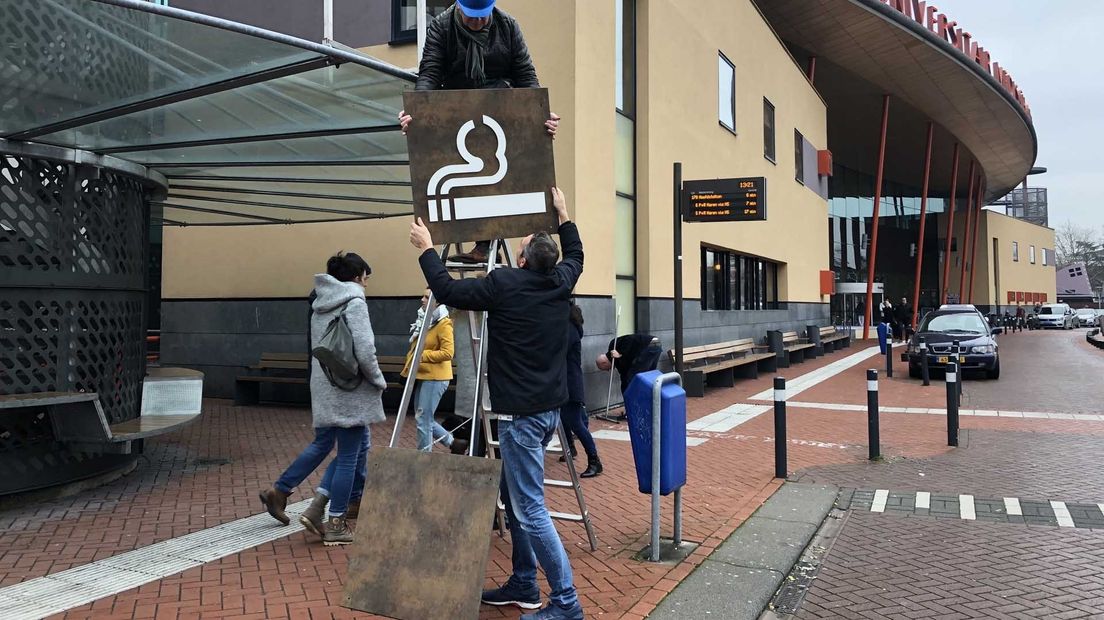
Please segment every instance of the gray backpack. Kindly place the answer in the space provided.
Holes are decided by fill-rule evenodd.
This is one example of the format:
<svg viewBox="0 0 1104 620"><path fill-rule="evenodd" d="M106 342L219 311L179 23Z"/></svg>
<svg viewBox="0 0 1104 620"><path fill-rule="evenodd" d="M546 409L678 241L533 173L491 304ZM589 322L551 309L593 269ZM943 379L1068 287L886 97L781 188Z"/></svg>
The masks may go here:
<svg viewBox="0 0 1104 620"><path fill-rule="evenodd" d="M317 359L324 374L333 386L346 391L355 390L363 380L355 354L353 337L345 317L345 307L340 314L332 320L316 346L312 349L312 355Z"/></svg>

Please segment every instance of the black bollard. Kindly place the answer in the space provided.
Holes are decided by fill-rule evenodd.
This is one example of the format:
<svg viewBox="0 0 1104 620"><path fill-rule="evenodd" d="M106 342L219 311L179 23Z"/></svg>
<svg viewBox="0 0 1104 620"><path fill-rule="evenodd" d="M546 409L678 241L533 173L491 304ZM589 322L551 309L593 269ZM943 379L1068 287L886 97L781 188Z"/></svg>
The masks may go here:
<svg viewBox="0 0 1104 620"><path fill-rule="evenodd" d="M960 365L961 349L960 343L957 339L953 341L952 352L953 357L951 361L955 364L955 368L958 369ZM959 372L958 380L956 382L957 398L956 403L956 407L960 407L962 400L962 379L961 372Z"/></svg>
<svg viewBox="0 0 1104 620"><path fill-rule="evenodd" d="M946 369L947 403L947 424L948 446L958 446L959 415L958 408L958 386L955 384L959 383L958 374L958 365L955 363L949 363Z"/></svg>
<svg viewBox="0 0 1104 620"><path fill-rule="evenodd" d="M921 357L921 367L923 383L923 386L930 386L930 375L927 345L925 341L924 337L919 337L919 350Z"/></svg>
<svg viewBox="0 0 1104 620"><path fill-rule="evenodd" d="M887 340L886 353L886 373L888 378L892 378L893 374L893 344L891 340Z"/></svg>
<svg viewBox="0 0 1104 620"><path fill-rule="evenodd" d="M880 458L880 436L878 410L878 371L870 368L867 372L868 402L868 432L869 454L870 460L875 460Z"/></svg>
<svg viewBox="0 0 1104 620"><path fill-rule="evenodd" d="M783 479L788 477L787 458L785 383L784 377L775 377L774 382L774 413L775 435L775 477Z"/></svg>

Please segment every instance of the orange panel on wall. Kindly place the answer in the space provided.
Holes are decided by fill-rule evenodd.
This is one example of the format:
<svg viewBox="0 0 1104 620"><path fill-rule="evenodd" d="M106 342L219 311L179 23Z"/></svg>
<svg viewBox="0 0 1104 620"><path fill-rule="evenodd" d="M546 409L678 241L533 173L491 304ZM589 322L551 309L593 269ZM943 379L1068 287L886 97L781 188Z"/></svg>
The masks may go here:
<svg viewBox="0 0 1104 620"><path fill-rule="evenodd" d="M820 295L830 295L835 293L835 272L828 270L822 270L820 273Z"/></svg>

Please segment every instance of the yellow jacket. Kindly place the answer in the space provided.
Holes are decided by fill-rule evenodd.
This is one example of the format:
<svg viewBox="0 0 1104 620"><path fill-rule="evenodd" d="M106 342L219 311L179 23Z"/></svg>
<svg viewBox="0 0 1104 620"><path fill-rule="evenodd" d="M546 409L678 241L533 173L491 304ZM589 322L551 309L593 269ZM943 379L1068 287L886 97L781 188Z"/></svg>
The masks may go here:
<svg viewBox="0 0 1104 620"><path fill-rule="evenodd" d="M449 380L453 379L452 360L454 356L454 347L453 324L450 318L446 317L431 327L426 336L425 346L419 364L416 379L421 380ZM408 376L416 343L416 339L410 345L402 372L403 378Z"/></svg>

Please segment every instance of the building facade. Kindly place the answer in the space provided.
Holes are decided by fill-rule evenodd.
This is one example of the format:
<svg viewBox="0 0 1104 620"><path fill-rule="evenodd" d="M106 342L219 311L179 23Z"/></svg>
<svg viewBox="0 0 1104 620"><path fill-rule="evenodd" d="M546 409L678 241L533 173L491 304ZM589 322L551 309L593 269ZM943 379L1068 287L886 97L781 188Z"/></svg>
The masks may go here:
<svg viewBox="0 0 1104 620"><path fill-rule="evenodd" d="M765 221L683 224L682 262L686 346L749 337L762 342L768 330L803 331L806 325L859 325L882 294L924 310L957 298L992 310L1004 305L1010 291L1054 296L1053 231L980 208L1020 184L1035 161L1036 140L1025 96L992 55L942 14L913 14L914 3L874 0L648 0L566 0L555 3L500 0L498 6L519 19L553 110L564 118L555 145L557 177L582 232L588 262L575 293L587 319L583 358L592 359L615 333L647 332L674 343L673 164L680 162L685 180L749 177L765 179L768 210ZM303 348L310 278L337 249L360 251L375 268L368 293L382 354L402 354L423 283L407 238L407 220L390 220L251 227L165 227L161 351L165 360L206 370L211 395L230 395L234 375L262 352ZM334 0L334 39L400 68L417 67L411 0L361 4ZM323 37L320 3L175 0L171 4L317 40ZM598 407L606 390L603 375L588 371L589 405ZM437 13L450 3L429 1L430 10ZM1024 260L1034 246L1037 262Z"/></svg>

